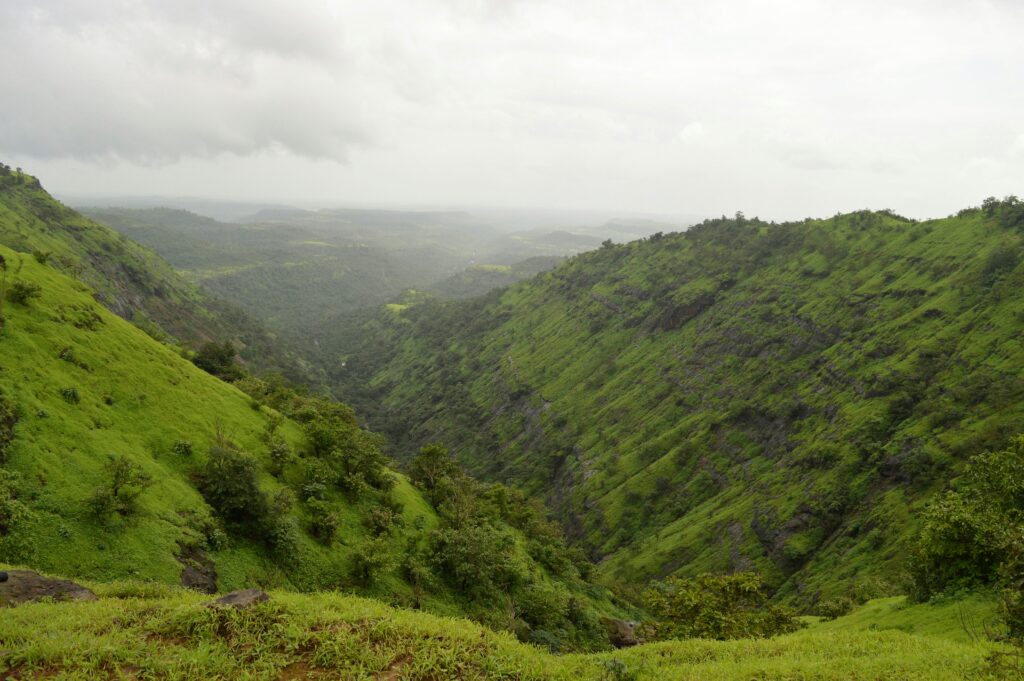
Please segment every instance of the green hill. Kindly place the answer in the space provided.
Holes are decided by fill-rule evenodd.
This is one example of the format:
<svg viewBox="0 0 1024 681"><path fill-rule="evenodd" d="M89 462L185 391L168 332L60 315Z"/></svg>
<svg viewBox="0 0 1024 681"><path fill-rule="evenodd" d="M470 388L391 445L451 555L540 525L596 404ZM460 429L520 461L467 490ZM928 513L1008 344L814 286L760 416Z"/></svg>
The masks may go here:
<svg viewBox="0 0 1024 681"><path fill-rule="evenodd" d="M13 229L25 237L18 250L0 245L0 318L0 554L4 560L73 577L105 581L123 578L224 590L259 585L297 590L340 589L446 614L462 614L556 648L587 649L609 645L597 617L630 612L584 579L585 562L570 552L540 513L508 489L481 485L447 470L444 489L430 489L430 501L409 479L388 469L382 439L358 427L351 408L310 393L248 376L231 385L199 369L177 350L102 307L95 289L66 273L63 262L22 252L28 245L62 245L33 234L34 222L21 222ZM100 261L93 273L110 266Z"/></svg>
<svg viewBox="0 0 1024 681"><path fill-rule="evenodd" d="M804 605L838 594L865 596L900 593L914 508L954 476L967 456L1001 444L1024 424L1024 350L1019 337L1024 320L1023 205L1010 198L945 219L914 222L888 212L861 212L779 225L745 218L710 220L685 232L601 248L501 293L465 302L425 301L382 309L357 332L343 328L323 345L346 355L347 364L330 369L338 395L355 395L371 424L397 441L401 452L429 440L451 441L468 470L483 478L506 481L547 499L566 529L600 561L604 578L635 583L665 575L757 569L778 589L781 597Z"/></svg>
<svg viewBox="0 0 1024 681"><path fill-rule="evenodd" d="M23 253L35 253L61 271L82 281L94 291L96 300L115 313L160 338L174 338L192 346L211 340L233 340L241 349L243 358L255 369L279 371L295 379L307 379L309 370L281 347L281 342L252 319L230 304L214 298L179 276L168 263L151 250L68 208L49 195L35 178L26 174L12 174L0 177L0 243Z"/></svg>

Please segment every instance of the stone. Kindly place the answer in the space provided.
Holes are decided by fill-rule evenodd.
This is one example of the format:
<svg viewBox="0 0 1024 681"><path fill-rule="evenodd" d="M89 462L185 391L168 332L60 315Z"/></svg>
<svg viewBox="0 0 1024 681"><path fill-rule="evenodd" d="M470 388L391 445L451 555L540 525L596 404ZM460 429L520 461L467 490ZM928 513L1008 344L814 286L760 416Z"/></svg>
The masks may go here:
<svg viewBox="0 0 1024 681"><path fill-rule="evenodd" d="M608 632L609 640L615 647L620 648L634 646L640 642L637 636L636 627L638 623L611 618L604 618L601 620Z"/></svg>
<svg viewBox="0 0 1024 681"><path fill-rule="evenodd" d="M213 601L207 603L207 607L218 608L232 607L238 609L247 609L257 604L269 601L270 597L263 590L253 588L231 592Z"/></svg>
<svg viewBox="0 0 1024 681"><path fill-rule="evenodd" d="M33 571L27 570L11 570L6 572L6 579L0 579L0 606L15 606L23 603L50 598L56 601L67 601L71 600L92 601L98 600L96 595L88 589L71 581L45 577Z"/></svg>

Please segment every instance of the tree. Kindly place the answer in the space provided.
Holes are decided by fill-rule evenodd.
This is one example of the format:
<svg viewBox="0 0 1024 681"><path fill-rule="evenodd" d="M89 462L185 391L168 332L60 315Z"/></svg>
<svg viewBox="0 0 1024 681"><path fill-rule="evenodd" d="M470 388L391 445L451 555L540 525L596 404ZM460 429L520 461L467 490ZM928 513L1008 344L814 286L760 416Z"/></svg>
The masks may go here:
<svg viewBox="0 0 1024 681"><path fill-rule="evenodd" d="M443 478L451 477L458 472L458 468L451 458L448 448L438 443L432 443L421 448L410 464L410 476L413 481L428 492L434 492Z"/></svg>
<svg viewBox="0 0 1024 681"><path fill-rule="evenodd" d="M433 561L439 572L451 585L473 598L484 599L509 588L521 580L521 576L514 564L514 539L509 533L487 525L472 525L467 527L457 528L451 527L434 531L431 536Z"/></svg>
<svg viewBox="0 0 1024 681"><path fill-rule="evenodd" d="M660 620L658 634L660 638L708 638L722 640L726 639L767 637L796 630L802 625L787 608L769 604L761 576L749 572L719 576L706 573L690 580L672 577L648 590L644 596L645 605Z"/></svg>
<svg viewBox="0 0 1024 681"><path fill-rule="evenodd" d="M214 342L208 342L199 349L192 361L196 366L213 375L226 381L234 381L244 377L244 372L235 360L237 352L233 344L229 340L222 343Z"/></svg>
<svg viewBox="0 0 1024 681"><path fill-rule="evenodd" d="M137 509L137 499L154 480L142 470L141 466L129 458L122 455L111 455L104 466L106 476L103 484L98 487L89 501L89 505L96 516L103 518L114 512L124 516L133 514Z"/></svg>
<svg viewBox="0 0 1024 681"><path fill-rule="evenodd" d="M207 501L219 516L229 521L244 525L257 526L264 517L268 507L268 501L258 485L257 478L257 462L249 455L232 447L216 445L210 448L209 456L202 475L201 490Z"/></svg>
<svg viewBox="0 0 1024 681"><path fill-rule="evenodd" d="M394 569L395 565L395 560L391 552L386 538L379 537L365 540L357 546L352 556L352 575L357 582L364 586L369 586L379 579L382 575Z"/></svg>
<svg viewBox="0 0 1024 681"><path fill-rule="evenodd" d="M6 296L11 302L22 305L27 305L30 299L38 297L41 293L41 287L33 282L18 280L11 285L10 289L6 292Z"/></svg>

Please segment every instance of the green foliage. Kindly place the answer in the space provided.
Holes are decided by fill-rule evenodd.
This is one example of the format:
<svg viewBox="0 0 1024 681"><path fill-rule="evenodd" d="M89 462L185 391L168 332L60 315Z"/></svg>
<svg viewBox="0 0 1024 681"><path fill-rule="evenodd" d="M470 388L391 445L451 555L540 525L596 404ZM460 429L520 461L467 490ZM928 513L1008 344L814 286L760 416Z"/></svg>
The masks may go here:
<svg viewBox="0 0 1024 681"><path fill-rule="evenodd" d="M972 458L953 489L937 497L925 510L911 569L914 585L914 595L920 600L926 600L938 593L980 585L998 585L1004 590L1004 617L1012 637L1024 640L1024 502L1024 436L1018 436L1004 450L988 452Z"/></svg>
<svg viewBox="0 0 1024 681"><path fill-rule="evenodd" d="M850 597L844 596L840 596L819 602L816 609L818 615L828 620L833 620L848 614L854 609L855 603Z"/></svg>
<svg viewBox="0 0 1024 681"><path fill-rule="evenodd" d="M42 265L46 265L51 255L50 252L38 250L34 250L32 253L33 257L37 263Z"/></svg>
<svg viewBox="0 0 1024 681"><path fill-rule="evenodd" d="M65 387L60 390L60 394L63 400L69 404L79 404L81 400L81 397L76 387Z"/></svg>
<svg viewBox="0 0 1024 681"><path fill-rule="evenodd" d="M18 411L16 406L10 398L0 393L0 464L5 463L13 443L15 434L14 429L19 419Z"/></svg>
<svg viewBox="0 0 1024 681"><path fill-rule="evenodd" d="M10 286L6 293L7 300L20 305L27 305L31 299L41 296L41 288L37 283L21 280L15 280Z"/></svg>
<svg viewBox="0 0 1024 681"><path fill-rule="evenodd" d="M9 533L20 523L31 517L31 512L28 506L19 500L16 488L18 477L15 473L0 468L0 539Z"/></svg>
<svg viewBox="0 0 1024 681"><path fill-rule="evenodd" d="M209 504L222 519L239 526L254 529L266 515L268 510L268 501L258 484L258 466L256 460L248 454L231 446L215 445L210 448L207 460L201 475L200 489Z"/></svg>
<svg viewBox="0 0 1024 681"><path fill-rule="evenodd" d="M311 518L310 529L311 534L324 544L330 544L336 536L340 526L340 519L331 504L315 498L310 498L305 502Z"/></svg>
<svg viewBox="0 0 1024 681"><path fill-rule="evenodd" d="M755 573L739 573L721 576L704 574L692 579L671 578L654 586L644 594L645 605L659 619L658 634L659 638L709 638L719 640L768 637L795 631L801 626L794 613L781 606L770 604L761 577Z"/></svg>
<svg viewBox="0 0 1024 681"><path fill-rule="evenodd" d="M201 369L226 381L238 380L244 376L244 372L236 361L237 352L233 344L229 340L221 343L211 342L206 343L198 350L193 358L193 363Z"/></svg>
<svg viewBox="0 0 1024 681"><path fill-rule="evenodd" d="M137 498L155 481L135 461L122 455L110 455L104 465L104 478L102 483L94 492L87 502L89 509L97 518L104 519L114 512L127 517L137 512Z"/></svg>
<svg viewBox="0 0 1024 681"><path fill-rule="evenodd" d="M356 546L352 556L352 576L360 585L369 586L380 580L398 565L385 538L377 537L364 540Z"/></svg>
<svg viewBox="0 0 1024 681"><path fill-rule="evenodd" d="M477 600L491 598L503 591L510 589L523 579L523 575L516 567L514 556L514 538L509 532L487 525L471 525L466 527L441 529L433 532L430 538L432 560L440 575L460 591Z"/></svg>
<svg viewBox="0 0 1024 681"><path fill-rule="evenodd" d="M176 440L171 448L171 452L175 455L182 458L190 458L194 452L194 447L192 442L188 440Z"/></svg>

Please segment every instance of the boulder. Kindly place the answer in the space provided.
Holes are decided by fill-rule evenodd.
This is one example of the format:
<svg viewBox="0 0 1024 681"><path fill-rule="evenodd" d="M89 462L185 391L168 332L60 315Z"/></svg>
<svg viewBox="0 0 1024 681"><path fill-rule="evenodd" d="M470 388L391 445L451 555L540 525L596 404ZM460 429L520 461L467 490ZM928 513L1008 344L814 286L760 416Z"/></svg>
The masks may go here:
<svg viewBox="0 0 1024 681"><path fill-rule="evenodd" d="M609 640L615 647L620 648L634 646L640 642L636 631L637 623L611 618L604 618L601 620L608 632Z"/></svg>
<svg viewBox="0 0 1024 681"><path fill-rule="evenodd" d="M0 579L0 606L15 606L22 603L50 598L56 601L80 600L87 601L94 601L98 599L91 590L68 580L49 578L29 570L11 570L4 573L7 579Z"/></svg>
<svg viewBox="0 0 1024 681"><path fill-rule="evenodd" d="M226 608L247 609L257 604L269 601L269 595L259 589L253 588L231 592L213 601L207 603L207 607L216 608Z"/></svg>

